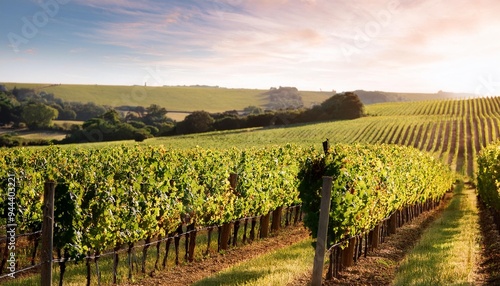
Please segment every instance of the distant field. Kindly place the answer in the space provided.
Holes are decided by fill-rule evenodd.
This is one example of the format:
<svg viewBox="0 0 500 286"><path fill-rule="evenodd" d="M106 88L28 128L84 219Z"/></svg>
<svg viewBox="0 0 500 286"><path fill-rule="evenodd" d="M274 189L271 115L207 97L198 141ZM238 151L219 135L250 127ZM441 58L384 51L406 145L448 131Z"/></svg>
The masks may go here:
<svg viewBox="0 0 500 286"><path fill-rule="evenodd" d="M187 115L183 113L176 113L172 111L186 111L205 110L211 112L220 112L230 110L240 110L251 105L259 106L265 108L270 101L263 93L269 90L255 89L235 89L208 87L182 87L172 86L160 87L126 86L86 85L58 85L23 83L4 83L8 89L19 88L32 88L38 91L45 91L65 100L65 101L92 102L102 105L107 105L116 107L125 105L146 107L152 104L157 104L172 112L171 117L177 120L181 120ZM399 98L404 101L416 101L442 99L453 97L458 98L467 98L467 94L446 94L378 92L390 96ZM315 104L319 104L331 96L333 92L313 91L300 91L305 106L310 107Z"/></svg>
<svg viewBox="0 0 500 286"><path fill-rule="evenodd" d="M63 126L64 124L69 125L81 125L85 122L81 121L71 120L54 120L53 123L58 126Z"/></svg>
<svg viewBox="0 0 500 286"><path fill-rule="evenodd" d="M12 83L6 83L5 85L8 89L19 88L31 88L41 91L52 93L57 97L61 98L66 101L91 102L102 105L107 105L116 107L125 105L134 106L148 106L152 104L157 104L165 108L170 111L188 111L205 110L211 112L220 112L230 110L240 110L251 105L260 106L264 108L269 102L266 96L261 94L268 90L248 89L234 89L203 87L160 87L126 86L82 85L59 85ZM317 92L305 91L301 92L305 106L309 107L313 104L317 104L322 102L333 94L330 92ZM179 114L176 118L183 118L183 114Z"/></svg>
<svg viewBox="0 0 500 286"><path fill-rule="evenodd" d="M26 132L21 132L17 133L18 136L25 139L29 139L36 140L36 139L49 140L53 139L56 140L61 140L65 138L66 134L61 132L51 131L24 131Z"/></svg>

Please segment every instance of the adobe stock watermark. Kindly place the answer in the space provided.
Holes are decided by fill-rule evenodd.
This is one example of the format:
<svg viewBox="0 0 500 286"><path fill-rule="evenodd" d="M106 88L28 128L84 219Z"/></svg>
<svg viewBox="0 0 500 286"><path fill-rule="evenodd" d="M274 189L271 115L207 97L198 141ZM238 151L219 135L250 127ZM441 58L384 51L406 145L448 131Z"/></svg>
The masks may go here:
<svg viewBox="0 0 500 286"><path fill-rule="evenodd" d="M46 26L49 23L50 19L56 17L60 10L61 5L65 5L72 0L44 0L39 4L42 9L35 13L30 17L22 17L21 20L23 24L19 32L10 32L6 35L14 52L17 53L20 51L19 47L24 44L28 44L30 40L34 38L39 32L39 30Z"/></svg>
<svg viewBox="0 0 500 286"><path fill-rule="evenodd" d="M9 272L8 276L15 279L16 265L16 230L17 226L16 219L17 206L16 197L16 175L12 173L9 173L7 178L8 182L7 191L7 197L6 201L7 207L7 222L6 226L7 240L7 268Z"/></svg>
<svg viewBox="0 0 500 286"><path fill-rule="evenodd" d="M478 82L478 84L475 89L474 93L477 95L484 96L493 96L500 95L500 79L494 79L492 74L488 74L487 76L482 75L477 78Z"/></svg>
<svg viewBox="0 0 500 286"><path fill-rule="evenodd" d="M360 54L362 50L368 46L372 40L378 37L384 28L388 27L392 22L394 17L399 11L400 1L398 0L390 0L385 6L385 7L374 13L371 13L373 19L369 21L364 24L363 28L356 27L353 34L354 36L352 43L348 43L344 42L340 46L341 51L347 61L351 62L351 57L355 54Z"/></svg>

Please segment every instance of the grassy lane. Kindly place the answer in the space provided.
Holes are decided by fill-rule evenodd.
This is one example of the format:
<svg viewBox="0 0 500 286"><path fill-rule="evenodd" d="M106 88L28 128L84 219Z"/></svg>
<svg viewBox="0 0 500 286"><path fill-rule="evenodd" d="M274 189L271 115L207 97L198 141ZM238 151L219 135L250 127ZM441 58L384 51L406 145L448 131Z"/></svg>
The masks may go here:
<svg viewBox="0 0 500 286"><path fill-rule="evenodd" d="M440 217L428 228L414 248L403 261L397 271L393 285L475 285L477 266L480 260L480 245L481 235L478 222L479 218L476 203L476 196L474 188L465 188L462 184L457 186L453 199Z"/></svg>
<svg viewBox="0 0 500 286"><path fill-rule="evenodd" d="M207 286L214 285L287 285L303 273L307 271L312 267L314 256L314 249L311 247L312 239L305 239L303 241L282 249L270 253L240 264L236 265L213 276L199 281L193 285Z"/></svg>

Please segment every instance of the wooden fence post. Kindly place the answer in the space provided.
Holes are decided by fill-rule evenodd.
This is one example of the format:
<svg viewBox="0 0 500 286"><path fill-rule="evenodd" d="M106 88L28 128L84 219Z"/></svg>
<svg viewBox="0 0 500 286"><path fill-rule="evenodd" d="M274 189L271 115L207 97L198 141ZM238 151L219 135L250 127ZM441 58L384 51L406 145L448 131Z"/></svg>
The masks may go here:
<svg viewBox="0 0 500 286"><path fill-rule="evenodd" d="M320 214L318 226L317 240L316 245L316 249L314 261L312 281L312 286L322 286L322 278L323 268L325 256L327 237L328 229L329 215L331 200L332 177L323 176L323 180L322 193L320 209Z"/></svg>
<svg viewBox="0 0 500 286"><path fill-rule="evenodd" d="M221 226L220 244L220 250L227 250L229 247L229 242L231 235L231 230L235 224L231 223L226 223ZM237 181L238 175L234 173L231 173L229 178L230 186L231 190L237 195L236 189L237 185Z"/></svg>
<svg viewBox="0 0 500 286"><path fill-rule="evenodd" d="M52 284L53 248L53 236L54 214L54 196L56 183L52 181L47 181L44 185L43 213L42 232L42 245L41 258L42 262L41 271L41 286L51 286Z"/></svg>
<svg viewBox="0 0 500 286"><path fill-rule="evenodd" d="M234 173L231 173L229 179L231 189L234 194L239 197L241 195L236 191L238 179L238 174ZM240 226L240 220L238 220L234 222L233 227L233 239L232 244L233 246L237 246L237 239Z"/></svg>
<svg viewBox="0 0 500 286"><path fill-rule="evenodd" d="M262 216L261 215L260 224L260 238L266 238L269 236L269 232L270 216L271 212L270 212L266 214Z"/></svg>
<svg viewBox="0 0 500 286"><path fill-rule="evenodd" d="M195 221L194 221L189 225L187 227L187 232L190 232L189 237L188 257L188 261L191 262L195 261L194 260L194 255L196 243L197 229L196 231Z"/></svg>
<svg viewBox="0 0 500 286"><path fill-rule="evenodd" d="M283 209L283 206L281 206L279 207L273 211L272 216L271 231L275 232L279 230L281 226L281 222Z"/></svg>
<svg viewBox="0 0 500 286"><path fill-rule="evenodd" d="M323 148L325 155L327 155L329 151L330 146L329 143L329 139L327 138L326 140L322 142L323 146Z"/></svg>
<svg viewBox="0 0 500 286"><path fill-rule="evenodd" d="M343 251L342 254L343 254L342 259L343 260L342 263L344 267L349 267L354 265L354 256L356 240L356 237L350 237L348 241L348 246L341 251Z"/></svg>
<svg viewBox="0 0 500 286"><path fill-rule="evenodd" d="M379 247L380 239L380 231L381 231L380 227L380 223L379 222L374 228L372 232L372 239L371 241L372 249L376 249Z"/></svg>
<svg viewBox="0 0 500 286"><path fill-rule="evenodd" d="M233 226L233 223L226 223L221 226L220 243L220 250L227 250L229 247L229 242L231 234L231 230Z"/></svg>
<svg viewBox="0 0 500 286"><path fill-rule="evenodd" d="M390 216L389 221L389 234L394 234L396 233L397 225L397 215L398 211L396 211Z"/></svg>

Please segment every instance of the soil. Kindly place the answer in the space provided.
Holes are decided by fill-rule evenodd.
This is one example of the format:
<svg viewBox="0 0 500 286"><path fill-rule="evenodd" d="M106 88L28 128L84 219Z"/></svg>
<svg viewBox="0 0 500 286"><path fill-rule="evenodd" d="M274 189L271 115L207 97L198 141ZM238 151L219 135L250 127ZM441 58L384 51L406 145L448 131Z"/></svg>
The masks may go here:
<svg viewBox="0 0 500 286"><path fill-rule="evenodd" d="M235 248L229 249L223 253L215 254L208 258L183 265L177 266L173 268L160 272L153 273L153 276L144 278L140 282L131 284L123 284L128 286L137 285L158 285L181 286L189 285L199 280L213 275L222 270L234 265L262 255L294 244L310 237L309 232L302 226L293 226L281 229L278 233L268 238L260 240Z"/></svg>

